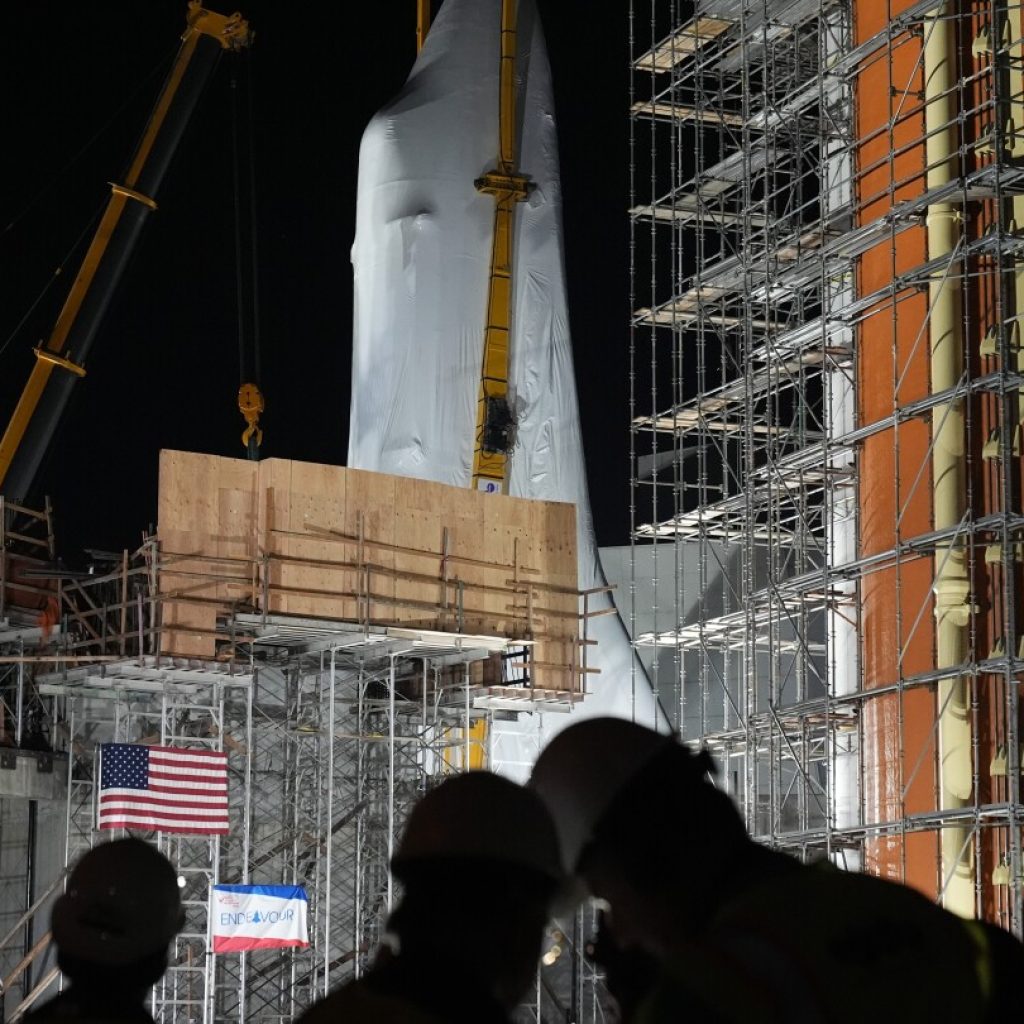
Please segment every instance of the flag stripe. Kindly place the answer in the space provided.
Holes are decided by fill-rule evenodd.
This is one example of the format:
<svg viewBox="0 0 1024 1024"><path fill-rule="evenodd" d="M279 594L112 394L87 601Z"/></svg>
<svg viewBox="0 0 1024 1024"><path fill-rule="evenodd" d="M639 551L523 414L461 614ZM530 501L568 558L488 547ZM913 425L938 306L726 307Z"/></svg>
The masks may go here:
<svg viewBox="0 0 1024 1024"><path fill-rule="evenodd" d="M228 805L227 800L223 798L211 799L203 797L190 796L184 799L177 799L160 794L150 794L145 791L118 790L108 791L103 801L104 805L116 803L127 804L150 803L155 805L181 809L183 811L195 809L223 808L226 812Z"/></svg>
<svg viewBox="0 0 1024 1024"><path fill-rule="evenodd" d="M163 778L180 778L184 776L191 778L220 778L224 773L224 768L208 765L200 765L196 767L190 767L186 765L164 765L150 758L150 774L159 776Z"/></svg>
<svg viewBox="0 0 1024 1024"><path fill-rule="evenodd" d="M201 795L170 796L159 794L147 794L143 791L128 789L112 789L105 792L107 798L104 802L136 803L143 802L159 805L178 807L184 806L201 808L208 807L220 807L226 810L228 806L226 798L222 796L218 797L207 794Z"/></svg>
<svg viewBox="0 0 1024 1024"><path fill-rule="evenodd" d="M173 825L173 827L165 825L159 820L144 818L114 818L104 820L99 827L105 829L126 828L153 831L164 831L176 834L201 835L220 835L226 832L227 828L222 826L210 827Z"/></svg>
<svg viewBox="0 0 1024 1024"><path fill-rule="evenodd" d="M154 762L162 764L179 764L202 768L223 766L227 758L220 755L214 755L176 754L168 756L158 749L152 749L150 757Z"/></svg>
<svg viewBox="0 0 1024 1024"><path fill-rule="evenodd" d="M165 812L159 809L124 807L119 806L106 810L100 815L101 819L130 817L151 820L161 820L169 823L186 824L193 823L200 827L208 827L228 821L228 817L225 813L206 815L179 815Z"/></svg>
<svg viewBox="0 0 1024 1024"><path fill-rule="evenodd" d="M213 818L228 820L228 811L226 807L207 807L189 808L186 814L180 808L166 805L152 804L147 801L133 801L115 800L104 804L101 810L101 817L110 813L139 813L183 820L199 820L205 822Z"/></svg>
<svg viewBox="0 0 1024 1024"><path fill-rule="evenodd" d="M131 821L136 823L135 827L154 829L165 828L170 830L179 828L221 830L227 826L227 817L205 819L199 818L189 818L184 821L178 820L178 816L168 816L140 811L130 811L115 810L101 816L101 827L117 827L111 823L118 821Z"/></svg>
<svg viewBox="0 0 1024 1024"><path fill-rule="evenodd" d="M192 790L202 792L226 792L227 788L226 783L205 782L200 780L185 779L179 782L170 782L162 779L155 783L151 781L149 788L156 790L168 792L186 792Z"/></svg>
<svg viewBox="0 0 1024 1024"><path fill-rule="evenodd" d="M300 885L282 884L215 883L213 887L215 895L224 894L233 894L239 896L260 896L274 898L284 902L296 900L307 901L308 898L304 887Z"/></svg>
<svg viewBox="0 0 1024 1024"><path fill-rule="evenodd" d="M301 939L280 939L266 938L256 939L246 936L230 938L215 935L213 953L243 952L257 949L270 948L305 947L310 943Z"/></svg>
<svg viewBox="0 0 1024 1024"><path fill-rule="evenodd" d="M160 760L167 761L214 762L226 761L226 753L217 751L203 751L198 749L150 747L152 756Z"/></svg>
<svg viewBox="0 0 1024 1024"><path fill-rule="evenodd" d="M202 785L180 786L150 785L149 790L153 792L175 796L201 796L213 799L226 799L228 788L224 785Z"/></svg>
<svg viewBox="0 0 1024 1024"><path fill-rule="evenodd" d="M116 801L105 804L100 816L110 813L139 813L162 817L168 820L197 820L208 821L213 819L226 821L228 817L227 807L203 807L189 808L188 813L180 813L180 809L173 806L155 804L145 800L139 801Z"/></svg>

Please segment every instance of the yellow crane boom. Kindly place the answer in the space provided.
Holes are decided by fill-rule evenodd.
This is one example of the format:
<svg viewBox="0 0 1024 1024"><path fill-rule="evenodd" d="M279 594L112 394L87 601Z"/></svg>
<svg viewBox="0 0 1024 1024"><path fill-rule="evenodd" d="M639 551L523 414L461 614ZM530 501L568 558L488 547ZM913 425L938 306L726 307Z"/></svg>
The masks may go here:
<svg viewBox="0 0 1024 1024"><path fill-rule="evenodd" d="M475 489L506 492L508 461L514 430L514 417L508 401L508 386L513 295L512 290L514 223L516 205L526 199L531 187L529 178L517 172L515 109L516 105L515 71L517 48L517 0L501 0L499 107L499 157L497 167L475 181L478 191L495 196L495 213L480 387L478 397L472 484Z"/></svg>
<svg viewBox="0 0 1024 1024"><path fill-rule="evenodd" d="M156 193L203 88L222 50L246 47L252 37L247 23L239 14L221 15L203 8L198 0L190 0L181 46L122 182L112 184L110 198L55 325L44 345L35 350L36 362L0 443L0 489L11 500L24 501L76 381L85 374L83 363L148 214L157 208Z"/></svg>

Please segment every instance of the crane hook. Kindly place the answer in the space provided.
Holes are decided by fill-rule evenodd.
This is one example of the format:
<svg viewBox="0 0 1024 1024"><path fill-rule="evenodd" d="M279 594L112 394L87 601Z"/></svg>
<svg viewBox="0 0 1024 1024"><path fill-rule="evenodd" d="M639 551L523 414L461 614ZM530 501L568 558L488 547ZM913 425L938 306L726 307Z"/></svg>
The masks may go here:
<svg viewBox="0 0 1024 1024"><path fill-rule="evenodd" d="M238 407L248 425L241 436L243 446L247 449L250 458L256 459L256 449L262 444L263 433L259 425L259 418L265 407L264 397L255 383L243 383L240 387L238 393Z"/></svg>

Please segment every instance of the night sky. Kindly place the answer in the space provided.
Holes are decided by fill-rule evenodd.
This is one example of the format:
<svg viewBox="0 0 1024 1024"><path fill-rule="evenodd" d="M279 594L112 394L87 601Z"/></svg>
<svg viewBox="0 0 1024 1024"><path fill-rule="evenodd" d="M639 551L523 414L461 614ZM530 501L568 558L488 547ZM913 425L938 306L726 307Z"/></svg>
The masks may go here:
<svg viewBox="0 0 1024 1024"><path fill-rule="evenodd" d="M363 5L253 1L241 7L258 34L250 59L259 267L262 386L267 402L261 455L342 464L346 458L351 355L352 285L349 251L353 237L358 146L365 123L401 87L415 56L415 0L381 0ZM158 451L177 448L241 457L242 419L235 406L239 375L229 79L223 60L186 134L128 272L101 330L39 482L55 505L60 550L73 563L83 547L114 550L135 545L155 518ZM178 45L186 0L35 1L6 7L2 60L7 71L1 223L0 416L6 421L32 366L31 348L48 334L109 191L105 183L121 176ZM625 0L599 6L585 0L538 0L553 68L560 140L570 312L592 499L600 543L625 543L628 529L627 20ZM80 239L61 276L52 275ZM48 280L53 284L30 313Z"/></svg>

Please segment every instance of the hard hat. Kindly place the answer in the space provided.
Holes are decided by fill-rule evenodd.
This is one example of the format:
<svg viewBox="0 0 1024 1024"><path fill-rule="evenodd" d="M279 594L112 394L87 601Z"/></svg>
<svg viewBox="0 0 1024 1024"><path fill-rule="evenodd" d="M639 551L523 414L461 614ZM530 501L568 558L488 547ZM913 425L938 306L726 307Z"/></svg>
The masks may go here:
<svg viewBox="0 0 1024 1024"><path fill-rule="evenodd" d="M71 872L65 893L56 901L52 915L52 934L59 950L87 962L115 966L139 961L165 948L184 924L177 875L169 861L153 847L138 839L128 838L100 845L87 852Z"/></svg>
<svg viewBox="0 0 1024 1024"><path fill-rule="evenodd" d="M558 883L562 878L556 832L544 805L538 797L523 787L488 771L470 771L447 779L424 796L413 809L391 867L399 879L411 865L454 859L483 860L532 870Z"/></svg>
<svg viewBox="0 0 1024 1024"><path fill-rule="evenodd" d="M574 724L556 735L542 751L526 786L538 794L550 812L558 834L563 866L567 873L574 872L585 848L602 818L614 800L639 773L659 755L676 744L675 739L621 718L595 717Z"/></svg>

